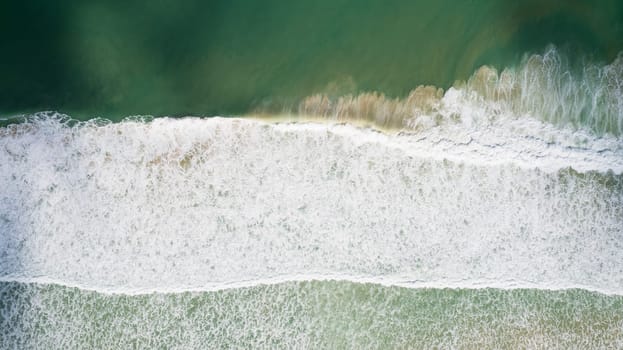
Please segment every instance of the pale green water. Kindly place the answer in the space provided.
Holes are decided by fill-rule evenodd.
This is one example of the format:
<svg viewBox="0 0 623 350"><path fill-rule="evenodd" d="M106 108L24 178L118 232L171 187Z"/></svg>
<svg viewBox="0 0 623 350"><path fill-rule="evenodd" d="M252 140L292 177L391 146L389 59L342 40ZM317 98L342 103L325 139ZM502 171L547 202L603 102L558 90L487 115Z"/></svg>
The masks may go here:
<svg viewBox="0 0 623 350"><path fill-rule="evenodd" d="M603 295L580 290L556 291L479 289L475 290L427 289L410 289L328 281L291 283L211 292L171 294L127 295L107 295L60 286L7 283L0 283L0 334L3 348L297 348L326 348L341 349L364 348L504 348L620 348L623 344L623 297Z"/></svg>

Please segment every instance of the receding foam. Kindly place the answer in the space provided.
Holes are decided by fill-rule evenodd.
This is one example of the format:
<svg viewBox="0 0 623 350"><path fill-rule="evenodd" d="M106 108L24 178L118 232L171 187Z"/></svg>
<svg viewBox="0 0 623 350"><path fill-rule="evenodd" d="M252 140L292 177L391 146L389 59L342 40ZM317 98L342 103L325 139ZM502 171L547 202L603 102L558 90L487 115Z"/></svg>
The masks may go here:
<svg viewBox="0 0 623 350"><path fill-rule="evenodd" d="M485 129L465 123L435 127L416 133L387 134L346 125L265 123L251 120L212 118L157 119L148 123L131 119L117 124L85 123L71 126L56 117L43 117L0 130L0 279L7 281L46 281L117 293L222 289L268 281L316 278L344 279L419 287L580 288L623 294L623 153L620 138L558 127L530 118L499 121Z"/></svg>

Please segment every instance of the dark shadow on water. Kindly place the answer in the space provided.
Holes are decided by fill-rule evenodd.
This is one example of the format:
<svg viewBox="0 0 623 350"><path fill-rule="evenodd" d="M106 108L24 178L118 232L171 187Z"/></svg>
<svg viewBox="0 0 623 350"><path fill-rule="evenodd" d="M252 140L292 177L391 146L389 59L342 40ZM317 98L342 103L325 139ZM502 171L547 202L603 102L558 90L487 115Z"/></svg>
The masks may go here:
<svg viewBox="0 0 623 350"><path fill-rule="evenodd" d="M63 49L69 14L65 8L71 5L69 1L1 1L0 8L0 112L23 110L44 110L66 105L72 101L84 98L79 81L81 77L66 78L76 73L68 60Z"/></svg>

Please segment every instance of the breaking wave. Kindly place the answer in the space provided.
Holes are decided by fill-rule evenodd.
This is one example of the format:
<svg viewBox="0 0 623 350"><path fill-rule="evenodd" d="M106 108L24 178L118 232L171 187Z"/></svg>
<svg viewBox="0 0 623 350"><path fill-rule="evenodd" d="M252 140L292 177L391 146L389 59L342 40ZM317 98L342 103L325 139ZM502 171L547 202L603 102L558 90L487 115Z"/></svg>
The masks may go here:
<svg viewBox="0 0 623 350"><path fill-rule="evenodd" d="M368 123L384 128L415 130L427 129L445 123L467 123L478 122L483 128L491 123L529 116L559 126L588 130L599 135L609 134L619 136L623 131L623 56L619 55L613 62L607 65L586 64L580 69L573 69L564 57L553 47L542 54L526 56L517 68L507 68L500 72L489 66L480 67L466 82L459 82L445 92L440 88L429 86L419 86L405 98L390 98L381 93L369 92L356 95L334 96L318 94L307 97L299 103L298 115Z"/></svg>
<svg viewBox="0 0 623 350"><path fill-rule="evenodd" d="M273 280L327 278L421 287L580 288L616 294L623 293L623 178L623 159L620 139L558 128L528 118L497 128L436 127L420 133L385 133L344 125L309 123L269 123L246 119L196 118L142 120L74 122L60 116L38 115L23 123L0 129L0 279L7 281L49 281L91 289L132 294L153 291L214 290Z"/></svg>

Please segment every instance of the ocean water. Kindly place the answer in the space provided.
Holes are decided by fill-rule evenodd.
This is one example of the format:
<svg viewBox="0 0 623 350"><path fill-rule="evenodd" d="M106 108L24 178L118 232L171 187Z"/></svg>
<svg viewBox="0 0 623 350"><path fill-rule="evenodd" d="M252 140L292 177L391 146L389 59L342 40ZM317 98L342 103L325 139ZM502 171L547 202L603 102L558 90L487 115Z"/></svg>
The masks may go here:
<svg viewBox="0 0 623 350"><path fill-rule="evenodd" d="M0 79L0 348L181 348L623 348L623 53L623 7L619 1L536 1L407 2L401 1L231 2L88 2L1 3Z"/></svg>
<svg viewBox="0 0 623 350"><path fill-rule="evenodd" d="M131 115L183 116L188 115L213 116L217 115L240 116L257 109L273 112L295 109L301 98L323 92L336 96L374 91L401 98L420 85L433 85L447 90L456 80L467 80L482 64L501 69L517 65L524 55L542 53L550 43L564 51L574 68L581 69L584 60L609 63L623 50L623 4L617 0L527 0L517 1L499 0L441 1L367 0L268 1L240 0L183 1L159 0L146 5L138 0L36 1L3 1L0 5L1 61L0 114L30 113L48 110L61 111L81 120L97 117L119 120Z"/></svg>

